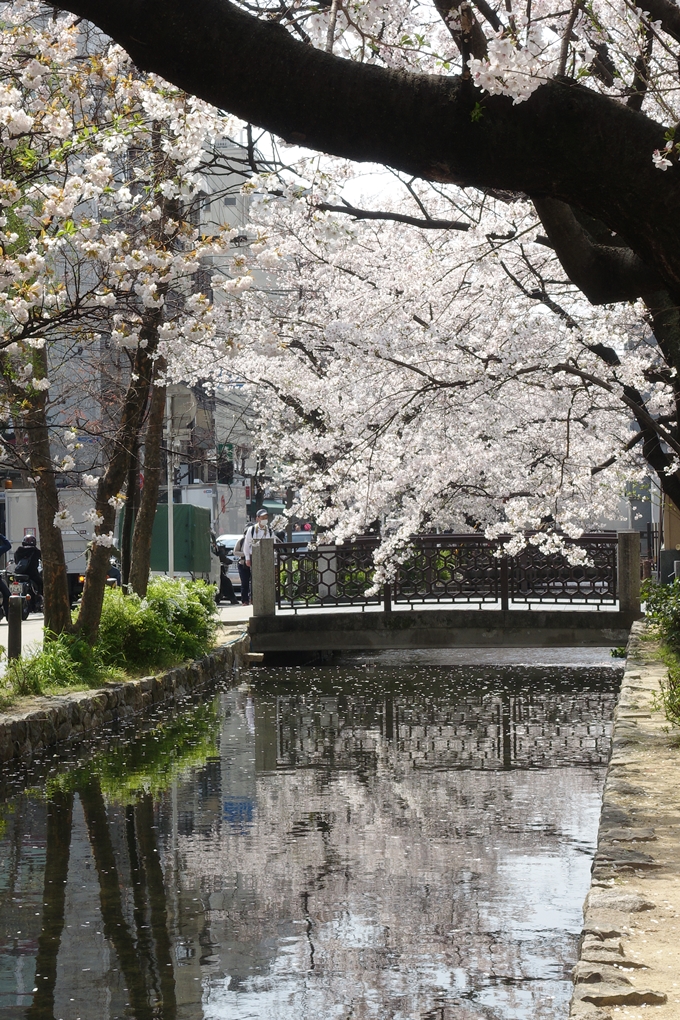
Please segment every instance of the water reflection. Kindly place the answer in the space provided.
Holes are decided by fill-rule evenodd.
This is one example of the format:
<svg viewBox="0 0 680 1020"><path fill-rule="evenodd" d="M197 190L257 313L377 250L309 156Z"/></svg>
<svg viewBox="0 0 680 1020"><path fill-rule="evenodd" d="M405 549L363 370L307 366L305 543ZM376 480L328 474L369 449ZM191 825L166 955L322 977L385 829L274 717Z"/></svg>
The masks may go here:
<svg viewBox="0 0 680 1020"><path fill-rule="evenodd" d="M45 787L20 793L1 807L0 1016L44 1020L152 1020L282 1020L293 1013L321 1020L383 1017L463 1020L566 1017L569 983L596 832L617 680L614 670L472 669L351 664L342 668L251 672L249 687L223 689L213 702L49 779Z"/></svg>

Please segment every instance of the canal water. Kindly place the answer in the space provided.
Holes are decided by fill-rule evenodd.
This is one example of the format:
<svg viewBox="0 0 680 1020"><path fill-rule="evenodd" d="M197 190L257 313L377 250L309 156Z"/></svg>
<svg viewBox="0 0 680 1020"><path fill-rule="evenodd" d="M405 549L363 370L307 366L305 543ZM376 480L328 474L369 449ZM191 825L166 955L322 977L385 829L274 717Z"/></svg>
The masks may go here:
<svg viewBox="0 0 680 1020"><path fill-rule="evenodd" d="M567 1017L583 900L588 887L620 670L608 666L455 665L442 652L429 656L384 654L315 667L253 670L226 680L206 702L172 714L140 734L112 737L66 765L54 762L6 776L0 817L0 1019L60 1020L307 1020L559 1020Z"/></svg>

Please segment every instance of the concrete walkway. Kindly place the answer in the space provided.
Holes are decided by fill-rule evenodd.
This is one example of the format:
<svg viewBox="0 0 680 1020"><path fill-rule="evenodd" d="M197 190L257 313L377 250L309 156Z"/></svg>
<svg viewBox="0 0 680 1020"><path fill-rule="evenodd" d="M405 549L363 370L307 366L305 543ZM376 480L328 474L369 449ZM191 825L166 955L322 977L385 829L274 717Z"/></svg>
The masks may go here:
<svg viewBox="0 0 680 1020"><path fill-rule="evenodd" d="M28 619L22 622L22 655L25 655L35 649L41 647L43 638L43 616L41 612L38 614L31 614ZM0 644L6 653L8 641L8 626L6 618L0 621Z"/></svg>
<svg viewBox="0 0 680 1020"><path fill-rule="evenodd" d="M607 775L591 889L586 900L580 960L574 971L575 988L570 1016L579 1020L678 1020L680 1016L680 741L678 731L669 725L660 706L660 685L668 676L655 643L646 636L643 623L635 623L631 635L626 666L614 722L613 751Z"/></svg>

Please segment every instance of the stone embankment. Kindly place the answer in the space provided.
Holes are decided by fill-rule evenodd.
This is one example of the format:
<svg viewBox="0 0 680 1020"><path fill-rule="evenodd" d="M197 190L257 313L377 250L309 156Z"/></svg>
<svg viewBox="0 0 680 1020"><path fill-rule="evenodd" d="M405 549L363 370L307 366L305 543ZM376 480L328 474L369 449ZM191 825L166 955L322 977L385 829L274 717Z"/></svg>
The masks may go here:
<svg viewBox="0 0 680 1020"><path fill-rule="evenodd" d="M575 988L569 1015L575 1020L634 1020L653 1017L657 1020L680 1019L680 732L669 725L660 706L660 684L667 674L655 643L645 633L643 623L636 623L631 631L627 661L614 722L613 749L605 787L597 849L592 872L592 884L584 908L584 924L579 961L574 971Z"/></svg>
<svg viewBox="0 0 680 1020"><path fill-rule="evenodd" d="M182 701L218 676L235 667L243 666L248 660L249 636L243 632L201 659L187 665L177 667L155 676L149 676L123 683L110 684L100 689L59 696L27 698L16 709L0 714L0 763L29 758L58 744L73 745L95 736L98 731L143 715L163 703L172 704Z"/></svg>

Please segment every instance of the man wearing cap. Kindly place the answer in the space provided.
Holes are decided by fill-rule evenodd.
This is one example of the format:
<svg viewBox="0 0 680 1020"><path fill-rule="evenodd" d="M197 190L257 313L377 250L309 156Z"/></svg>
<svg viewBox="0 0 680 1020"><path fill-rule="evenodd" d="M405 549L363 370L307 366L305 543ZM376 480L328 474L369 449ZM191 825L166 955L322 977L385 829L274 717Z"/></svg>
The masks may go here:
<svg viewBox="0 0 680 1020"><path fill-rule="evenodd" d="M242 549L243 563L239 563L239 573L241 580L241 598L242 604L247 605L250 601L251 563L253 542L263 538L272 538L277 539L268 522L268 512L264 507L257 512L255 524L249 526L245 533Z"/></svg>

